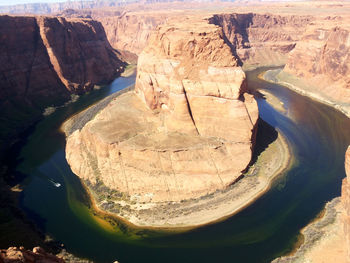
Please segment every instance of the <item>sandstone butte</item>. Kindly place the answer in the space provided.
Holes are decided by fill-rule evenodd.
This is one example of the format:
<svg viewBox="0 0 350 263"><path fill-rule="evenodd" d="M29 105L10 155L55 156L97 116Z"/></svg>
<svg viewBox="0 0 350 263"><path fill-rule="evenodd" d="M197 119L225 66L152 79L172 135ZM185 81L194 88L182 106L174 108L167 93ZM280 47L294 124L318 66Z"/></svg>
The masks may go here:
<svg viewBox="0 0 350 263"><path fill-rule="evenodd" d="M292 12L287 10L281 12L284 7L280 6L272 15L269 11L259 7L255 13L247 13L247 8L237 8L241 13L228 12L223 14L207 13L210 22L223 27L224 37L231 46L239 60L243 62L245 67L251 67L269 65L285 65L284 69L278 77L280 81L293 87L298 91L330 104L350 116L350 87L349 70L350 57L349 26L350 22L348 14L344 11L338 11L336 6L326 6L339 15L327 15L314 9L311 13L307 8L304 13L297 9ZM176 16L183 16L178 12L171 13L167 11L149 12L124 12L118 16L95 10L90 13L93 18L101 22L105 28L107 36L112 46L122 52L128 52L138 55L145 46L152 31L159 25ZM74 15L80 15L79 10ZM126 60L130 61L129 56Z"/></svg>
<svg viewBox="0 0 350 263"><path fill-rule="evenodd" d="M221 28L200 19L196 20L184 18L182 22L169 22L165 25L160 26L151 35L147 46L139 56L135 90L122 95L112 102L81 129L76 131L67 138L66 156L73 172L85 181L93 185L100 183L125 195L132 200L139 202L154 202L177 201L200 197L226 187L233 183L239 178L250 162L254 143L258 116L257 104L252 95L248 95L245 83L245 75L232 52L230 47L225 41Z"/></svg>

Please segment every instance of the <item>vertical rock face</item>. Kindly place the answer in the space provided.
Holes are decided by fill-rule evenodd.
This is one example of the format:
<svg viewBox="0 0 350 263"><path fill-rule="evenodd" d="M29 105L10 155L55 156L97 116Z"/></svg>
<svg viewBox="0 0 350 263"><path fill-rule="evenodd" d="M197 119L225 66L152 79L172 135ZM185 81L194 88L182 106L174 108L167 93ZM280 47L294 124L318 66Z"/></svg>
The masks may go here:
<svg viewBox="0 0 350 263"><path fill-rule="evenodd" d="M108 42L102 25L98 22L86 19L72 19L41 17L22 17L0 16L0 104L1 114L9 126L1 129L0 138L6 136L7 132L13 133L13 129L31 120L41 114L44 107L63 102L70 98L70 93L79 93L90 89L96 84L112 81L121 71L123 64L116 56Z"/></svg>
<svg viewBox="0 0 350 263"><path fill-rule="evenodd" d="M349 263L350 261L350 186L349 182L350 174L350 147L348 147L345 158L345 168L347 177L343 180L341 200L345 210L344 219L344 233L346 242L347 252L347 259Z"/></svg>
<svg viewBox="0 0 350 263"><path fill-rule="evenodd" d="M306 32L301 41L297 44L295 49L291 52L287 63L285 67L284 72L294 75L301 79L314 88L313 92L322 98L337 104L347 106L350 110L350 35L349 30L338 27L331 29L314 29Z"/></svg>
<svg viewBox="0 0 350 263"><path fill-rule="evenodd" d="M124 51L128 51L137 54L141 53L146 44L150 34L158 25L165 22L168 15L166 14L141 14L125 13L119 16L101 16L97 15L96 17L103 25L105 29L108 39L113 47L119 50Z"/></svg>
<svg viewBox="0 0 350 263"><path fill-rule="evenodd" d="M260 14L248 13L246 14L226 14L214 15L209 19L210 23L218 25L222 27L226 38L233 46L236 50L237 54L243 62L250 64L257 64L261 65L268 64L283 64L287 58L287 54L295 47L296 42L298 42L308 23L312 21L312 17L304 16L285 16L266 14Z"/></svg>
<svg viewBox="0 0 350 263"><path fill-rule="evenodd" d="M230 47L225 43L221 28L203 23L203 21L190 21L194 24L188 23L162 26L150 37L148 45L140 55L136 83L136 92L139 96L151 110L157 110L166 114L165 126L170 131L185 131L195 134L224 138L229 140L250 141L251 137L250 131L253 127L257 118L257 111L252 109L252 121L243 126L236 123L240 118L244 119L249 111L250 104L256 103L246 94L247 103L244 103L245 81L245 74L238 65L237 58L233 56ZM226 125L231 126L233 129L226 129Z"/></svg>
<svg viewBox="0 0 350 263"><path fill-rule="evenodd" d="M250 162L258 115L257 103L252 96L246 93L245 76L230 48L225 42L221 28L209 24L203 20L185 20L181 23L169 23L161 26L151 35L147 46L139 57L137 77L135 91L124 94L107 106L80 130L76 131L67 138L66 156L73 172L86 181L94 190L99 184L127 195L130 199L142 202L154 202L177 201L200 197L226 187L236 181Z"/></svg>

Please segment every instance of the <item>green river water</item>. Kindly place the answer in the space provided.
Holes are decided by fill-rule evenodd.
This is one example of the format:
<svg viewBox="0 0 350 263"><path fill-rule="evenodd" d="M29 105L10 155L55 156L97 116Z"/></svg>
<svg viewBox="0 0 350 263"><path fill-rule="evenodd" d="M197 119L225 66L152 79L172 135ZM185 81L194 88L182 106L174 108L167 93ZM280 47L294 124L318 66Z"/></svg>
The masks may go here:
<svg viewBox="0 0 350 263"><path fill-rule="evenodd" d="M137 262L218 262L251 263L269 262L276 257L291 251L297 241L299 230L309 223L322 209L327 201L340 195L341 181L345 176L344 165L344 155L346 147L350 144L350 121L344 115L329 107L302 96L284 87L258 79L256 75L267 69L259 69L247 73L249 88L254 89L260 88L267 89L283 102L287 110L285 115L275 110L261 98L257 98L261 118L275 128L279 129L289 141L294 153L295 165L274 182L273 187L263 196L252 205L225 221L182 233L130 228L122 223L113 228L107 227L96 219L87 206L86 196L79 180L71 171L65 159L65 137L58 129L66 118L108 95L133 84L136 76L117 79L109 86L83 96L76 102L58 110L36 125L19 154L17 171L26 175L24 190L21 195L21 206L30 218L34 220L43 231L64 244L68 251L78 256L90 259L96 262L112 262L117 259L120 263ZM62 187L55 187L54 183L60 183Z"/></svg>

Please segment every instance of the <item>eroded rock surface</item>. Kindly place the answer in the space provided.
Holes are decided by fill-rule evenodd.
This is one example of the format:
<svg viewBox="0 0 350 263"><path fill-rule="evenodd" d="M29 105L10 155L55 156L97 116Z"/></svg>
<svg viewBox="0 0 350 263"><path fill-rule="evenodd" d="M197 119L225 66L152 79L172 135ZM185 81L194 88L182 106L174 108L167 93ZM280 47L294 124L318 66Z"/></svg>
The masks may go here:
<svg viewBox="0 0 350 263"><path fill-rule="evenodd" d="M305 90L313 93L322 100L338 105L342 108L345 113L350 114L350 50L350 30L340 27L333 28L313 28L307 31L303 36L301 41L296 45L295 49L291 52L284 70L284 72L292 75L305 82L308 87L304 87Z"/></svg>
<svg viewBox="0 0 350 263"><path fill-rule="evenodd" d="M285 16L268 14L245 13L247 14L222 14L214 15L208 20L212 23L222 27L226 38L231 43L240 59L246 64L267 65L280 65L284 64L287 58L287 54L292 50L300 39L306 27L313 19L311 16L303 16L287 15Z"/></svg>
<svg viewBox="0 0 350 263"><path fill-rule="evenodd" d="M181 23L169 23L158 28L151 36L148 45L141 54L139 58L135 92L126 93L113 101L82 129L74 132L67 140L66 156L73 172L93 185L102 183L109 188L123 193L133 200L150 202L177 201L199 197L224 188L235 182L250 162L258 115L257 105L252 96L246 93L245 76L230 48L225 42L221 28L207 23L205 20L186 20Z"/></svg>
<svg viewBox="0 0 350 263"><path fill-rule="evenodd" d="M1 115L6 121L7 126L1 129L0 138L6 135L23 124L23 128L36 117L40 116L45 107L64 102L70 99L70 93L79 93L92 89L95 84L101 84L110 82L122 71L123 63L119 60L108 42L101 23L88 19L71 19L48 17L28 17L0 16L0 105Z"/></svg>

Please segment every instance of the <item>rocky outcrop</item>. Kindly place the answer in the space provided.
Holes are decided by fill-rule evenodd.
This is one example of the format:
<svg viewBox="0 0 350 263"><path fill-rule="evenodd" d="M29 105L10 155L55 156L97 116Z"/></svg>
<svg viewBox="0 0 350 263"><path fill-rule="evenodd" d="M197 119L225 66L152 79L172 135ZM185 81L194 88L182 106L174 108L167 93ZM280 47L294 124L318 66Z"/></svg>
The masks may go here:
<svg viewBox="0 0 350 263"><path fill-rule="evenodd" d="M15 126L2 129L2 134L8 131L13 134L13 129L38 117L46 106L63 102L69 99L71 93L80 93L91 89L95 84L111 82L122 69L123 63L119 60L108 42L102 25L98 22L88 19L72 19L45 17L26 17L0 16L0 102L1 116L6 119L7 124Z"/></svg>
<svg viewBox="0 0 350 263"><path fill-rule="evenodd" d="M257 105L252 96L246 93L245 76L230 48L225 42L221 28L201 20L186 20L181 23L168 23L158 28L151 36L148 44L139 58L135 92L125 93L112 102L81 129L69 136L67 140L66 156L73 172L93 187L102 184L138 202L153 202L176 201L200 197L226 187L238 180L250 161L255 134L258 111Z"/></svg>
<svg viewBox="0 0 350 263"><path fill-rule="evenodd" d="M316 95L320 99L340 106L346 113L350 114L350 50L350 31L344 28L339 27L335 27L331 29L314 28L309 30L303 36L301 41L297 44L295 49L291 52L284 70L284 72L296 77L304 82L304 89Z"/></svg>
<svg viewBox="0 0 350 263"><path fill-rule="evenodd" d="M350 186L349 182L350 174L350 147L348 147L345 158L345 167L347 178L343 179L342 190L341 200L345 211L343 217L343 222L344 234L346 242L347 254L347 261L350 262Z"/></svg>
<svg viewBox="0 0 350 263"><path fill-rule="evenodd" d="M39 247L35 247L32 251L24 249L23 247L18 248L16 247L11 247L7 249L0 249L0 262L9 263L33 263L37 262L54 263L62 263L66 262L64 260L46 252L45 250Z"/></svg>

